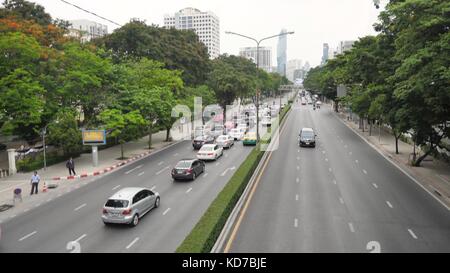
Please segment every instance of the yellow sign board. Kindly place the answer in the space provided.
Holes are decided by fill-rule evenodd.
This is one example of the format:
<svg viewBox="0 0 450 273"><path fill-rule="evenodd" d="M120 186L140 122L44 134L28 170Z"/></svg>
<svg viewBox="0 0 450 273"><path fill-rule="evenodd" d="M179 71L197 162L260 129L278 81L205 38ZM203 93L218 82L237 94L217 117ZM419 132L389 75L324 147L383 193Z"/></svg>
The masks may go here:
<svg viewBox="0 0 450 273"><path fill-rule="evenodd" d="M97 145L106 144L106 131L104 130L84 130L82 131L83 145L92 145L96 144Z"/></svg>

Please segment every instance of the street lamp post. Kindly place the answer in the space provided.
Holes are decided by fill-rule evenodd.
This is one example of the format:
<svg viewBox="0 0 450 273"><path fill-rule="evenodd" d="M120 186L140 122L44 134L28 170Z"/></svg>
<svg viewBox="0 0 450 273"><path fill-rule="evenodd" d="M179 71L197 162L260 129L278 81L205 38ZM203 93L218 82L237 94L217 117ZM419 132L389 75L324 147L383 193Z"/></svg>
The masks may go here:
<svg viewBox="0 0 450 273"><path fill-rule="evenodd" d="M227 34L231 34L243 37L251 40L255 42L256 42L256 52L257 50L256 59L256 64L257 72L258 74L259 64L259 46L261 42L268 39L286 35L290 34L294 34L294 32L286 32L271 36L263 38L259 40L256 39L248 36L233 32L229 31L224 32ZM259 132L259 91L257 88L256 93L256 114L257 122L256 120L257 132L257 139L258 143L260 139Z"/></svg>

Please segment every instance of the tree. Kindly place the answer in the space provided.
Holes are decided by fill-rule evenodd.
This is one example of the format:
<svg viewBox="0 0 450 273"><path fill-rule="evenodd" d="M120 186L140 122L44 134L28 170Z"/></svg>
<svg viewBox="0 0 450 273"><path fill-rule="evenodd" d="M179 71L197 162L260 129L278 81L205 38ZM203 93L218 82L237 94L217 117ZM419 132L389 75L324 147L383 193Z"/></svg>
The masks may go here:
<svg viewBox="0 0 450 273"><path fill-rule="evenodd" d="M157 123L161 123L165 124L166 121L171 118L171 113L172 107L176 104L172 94L168 88L155 87L153 88L141 88L133 91L133 96L131 105L135 109L142 115L147 122L148 130L147 130L149 138L148 144L148 148L151 149L152 147L152 140L153 128Z"/></svg>
<svg viewBox="0 0 450 273"><path fill-rule="evenodd" d="M74 155L78 153L82 150L82 138L80 129L78 127L76 120L76 115L73 110L69 109L63 108L55 115L55 121L48 125L48 131L49 135L48 138L49 142L57 147L62 149L65 155Z"/></svg>
<svg viewBox="0 0 450 273"><path fill-rule="evenodd" d="M0 9L0 18L2 18L13 15L19 19L24 20L33 20L37 23L41 25L48 25L52 23L52 18L50 14L46 13L44 7L28 1L22 0L5 0L3 3L4 8Z"/></svg>
<svg viewBox="0 0 450 273"><path fill-rule="evenodd" d="M18 135L24 138L28 141L32 141L37 137L40 130L41 119L44 105L44 97L45 91L39 83L33 79L33 75L23 69L18 68L9 75L0 79L0 110L2 113L3 122L2 131L7 134L13 134Z"/></svg>
<svg viewBox="0 0 450 273"><path fill-rule="evenodd" d="M135 140L142 134L144 126L146 125L146 121L144 119L139 113L138 111L133 111L125 114L121 111L117 109L107 109L99 114L99 119L102 124L102 128L106 129L111 137L115 137L121 145L121 158L119 159L124 159L124 149L123 144L129 141Z"/></svg>
<svg viewBox="0 0 450 273"><path fill-rule="evenodd" d="M206 46L199 40L197 35L192 31L161 28L156 26L147 26L145 22L133 20L129 23L116 30L111 34L94 41L97 45L101 45L113 51L117 61L130 58L142 58L144 57L164 63L165 68L172 70L178 70L182 72L181 76L184 82L188 85L194 86L205 82L210 63Z"/></svg>

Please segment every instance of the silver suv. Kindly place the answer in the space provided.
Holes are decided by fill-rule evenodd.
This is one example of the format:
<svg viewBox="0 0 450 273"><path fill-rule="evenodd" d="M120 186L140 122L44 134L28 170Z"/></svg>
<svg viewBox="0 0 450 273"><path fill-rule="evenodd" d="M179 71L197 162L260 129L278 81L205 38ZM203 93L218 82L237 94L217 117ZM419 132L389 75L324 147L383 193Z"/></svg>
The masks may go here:
<svg viewBox="0 0 450 273"><path fill-rule="evenodd" d="M102 219L105 224L129 224L135 227L138 223L140 218L142 217L153 208L157 208L160 204L160 197L158 193L145 188L131 187L123 188L108 199L103 208L102 215Z"/></svg>

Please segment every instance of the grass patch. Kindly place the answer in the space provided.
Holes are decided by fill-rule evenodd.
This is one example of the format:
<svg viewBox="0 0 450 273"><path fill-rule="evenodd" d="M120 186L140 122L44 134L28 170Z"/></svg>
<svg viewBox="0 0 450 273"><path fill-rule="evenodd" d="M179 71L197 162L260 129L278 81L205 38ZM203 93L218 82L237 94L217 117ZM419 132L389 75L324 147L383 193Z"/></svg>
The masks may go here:
<svg viewBox="0 0 450 273"><path fill-rule="evenodd" d="M260 148L260 143L258 143L237 170L223 189L218 195L193 229L177 249L176 253L205 253L210 252L222 230L229 216L246 187L249 181L260 161L264 153ZM280 117L280 123L291 107L289 103L282 111ZM270 139L265 141L269 142ZM271 129L275 130L276 128Z"/></svg>

